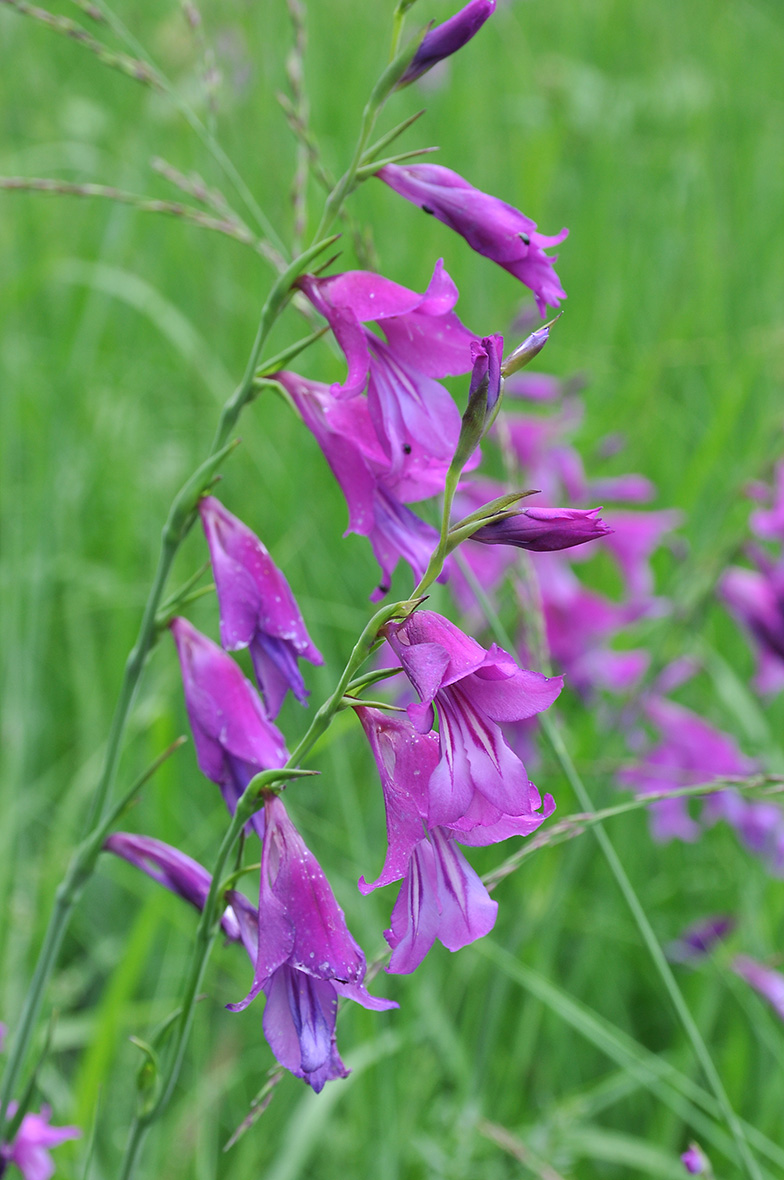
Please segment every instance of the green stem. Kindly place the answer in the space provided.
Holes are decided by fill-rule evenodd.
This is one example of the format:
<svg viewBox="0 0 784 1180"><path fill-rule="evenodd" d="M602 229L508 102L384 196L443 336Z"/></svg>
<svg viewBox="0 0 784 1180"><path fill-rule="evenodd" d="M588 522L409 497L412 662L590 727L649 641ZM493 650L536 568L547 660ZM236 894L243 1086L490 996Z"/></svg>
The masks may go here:
<svg viewBox="0 0 784 1180"><path fill-rule="evenodd" d="M146 662L158 636L157 616L168 577L177 552L195 520L198 501L222 460L234 447L226 443L245 405L253 393L253 380L262 347L277 316L286 304L293 282L315 257L335 239L330 239L312 247L292 263L276 281L264 305L250 357L240 384L224 406L215 438L208 457L181 489L172 503L162 534L160 555L134 646L129 654L111 724L101 770L89 811L88 828L92 830L74 856L56 895L56 900L16 1029L15 1039L7 1060L0 1092L0 1126L4 1125L5 1115L27 1052L42 1002L73 907L83 886L93 871L106 829L106 808L115 779L126 727Z"/></svg>
<svg viewBox="0 0 784 1180"><path fill-rule="evenodd" d="M423 577L413 593L413 598L420 597L438 577L441 573L449 550L449 531L452 505L463 465L457 466L453 462L446 475L441 526L441 531L438 544L431 557Z"/></svg>
<svg viewBox="0 0 784 1180"><path fill-rule="evenodd" d="M701 1033L684 999L643 907L608 835L601 823L597 823L592 830L614 878L631 912L646 947L699 1063L715 1096L734 1141L739 1157L750 1180L762 1180L759 1168L752 1154L741 1123L731 1104ZM584 810L595 813L593 801L572 760L555 719L548 711L540 715L540 724L567 779ZM461 566L498 642L510 651L514 651L514 644L480 584L464 561Z"/></svg>
<svg viewBox="0 0 784 1180"><path fill-rule="evenodd" d="M176 1031L160 1081L157 1095L151 1103L137 1113L132 1123L118 1180L129 1180L133 1173L148 1130L164 1111L170 1100L178 1080L192 1027L195 1009L208 961L220 928L219 904L226 885L224 871L232 850L240 836L246 823L259 807L259 799L278 782L293 775L283 770L264 771L252 779L239 800L213 866L210 886L197 929L194 951L187 978L184 997L176 1023Z"/></svg>
<svg viewBox="0 0 784 1180"><path fill-rule="evenodd" d="M329 726L336 713L341 709L346 691L355 673L371 652L382 627L398 615L405 617L416 606L415 595L413 599L387 606L381 609L370 619L354 647L338 683L330 696L321 706L314 716L309 728L292 753L285 767L295 767L312 748Z"/></svg>

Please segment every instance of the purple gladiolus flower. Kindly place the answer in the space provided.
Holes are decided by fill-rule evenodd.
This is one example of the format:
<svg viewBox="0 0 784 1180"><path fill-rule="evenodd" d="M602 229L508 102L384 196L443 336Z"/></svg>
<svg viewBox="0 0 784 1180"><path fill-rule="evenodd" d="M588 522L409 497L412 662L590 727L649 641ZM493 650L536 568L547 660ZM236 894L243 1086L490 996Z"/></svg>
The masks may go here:
<svg viewBox="0 0 784 1180"><path fill-rule="evenodd" d="M563 241L569 233L565 227L558 235L546 236L538 233L534 221L506 202L475 188L456 172L442 166L425 164L403 165L387 164L375 175L403 197L426 211L463 236L470 246L481 255L496 262L533 291L540 313L544 317L547 305L557 308L566 295L554 270L555 257L548 256L544 250Z"/></svg>
<svg viewBox="0 0 784 1180"><path fill-rule="evenodd" d="M759 488L759 497L755 496L765 502L772 500L769 507L761 508L751 514L750 521L751 528L756 535L765 540L778 541L784 541L784 462L776 465L775 478L775 485L772 491L764 484Z"/></svg>
<svg viewBox="0 0 784 1180"><path fill-rule="evenodd" d="M780 1018L784 1021L784 975L777 971L762 964L747 956L737 956L732 963L732 970L742 978L768 1002Z"/></svg>
<svg viewBox="0 0 784 1180"><path fill-rule="evenodd" d="M308 381L289 371L276 376L291 395L306 424L316 439L346 499L349 512L348 531L367 537L382 571L382 583L372 596L375 601L388 591L392 574L400 557L408 562L417 581L422 577L439 537L436 530L418 517L396 496L385 480L389 463L374 431L367 402L358 398L346 403L336 400L326 385Z"/></svg>
<svg viewBox="0 0 784 1180"><path fill-rule="evenodd" d="M151 837L116 831L104 841L104 849L119 856L144 872L154 880L185 900L200 911L204 908L211 884L211 876L203 866L176 848ZM222 927L228 939L235 941L241 938L240 927L232 909L227 907L221 920Z"/></svg>
<svg viewBox="0 0 784 1180"><path fill-rule="evenodd" d="M385 634L422 701L408 707L408 715L419 732L427 733L434 725L434 704L438 709L441 759L430 777L428 811L430 824L469 834L473 828L487 824L490 816L525 817L538 822L539 797L522 764L504 740L500 724L528 718L550 706L561 691L563 680L520 669L512 657L495 645L487 651L443 617L430 611L418 611L399 625L386 625Z"/></svg>
<svg viewBox="0 0 784 1180"><path fill-rule="evenodd" d="M582 544L609 534L613 531L598 518L599 508L586 510L580 509L530 507L503 519L484 526L471 535L471 540L490 545L508 545L537 552L559 550Z"/></svg>
<svg viewBox="0 0 784 1180"><path fill-rule="evenodd" d="M390 929L384 934L393 950L388 969L390 973L409 973L419 965L437 938L452 952L489 933L495 922L497 908L482 882L452 841L462 840L464 834L428 824L429 804L429 783L439 761L439 738L433 733L419 733L409 721L365 706L355 709L366 732L380 771L386 811L388 849L381 875L370 884L360 877L359 890L365 894L376 888L403 879L403 885L392 912ZM540 823L544 817L534 817Z"/></svg>
<svg viewBox="0 0 784 1180"><path fill-rule="evenodd" d="M55 1168L49 1154L50 1150L64 1142L81 1136L81 1130L76 1126L53 1127L49 1124L51 1109L45 1106L39 1114L31 1113L26 1114L12 1143L0 1145L0 1173L4 1172L8 1164L15 1164L25 1180L48 1180L55 1175ZM17 1109L17 1103L11 1102L8 1108L8 1116L13 1117Z"/></svg>
<svg viewBox="0 0 784 1180"><path fill-rule="evenodd" d="M221 641L225 649L232 651L249 646L256 676L270 717L276 717L289 687L301 704L306 704L308 694L297 661L302 657L314 664L323 664L323 659L309 637L299 609L286 579L273 563L266 548L250 529L225 509L218 500L210 496L201 500L200 513L209 548L220 609Z"/></svg>
<svg viewBox="0 0 784 1180"><path fill-rule="evenodd" d="M376 1011L398 1006L393 1002L369 996L363 983L366 968L364 955L346 927L344 916L320 867L291 822L281 801L271 797L265 804L266 819L262 855L258 919L255 929L249 926L247 914L237 911L244 942L254 962L254 979L246 999L228 1006L231 1011L240 1012L263 990L267 998L263 1023L265 1035L280 1063L319 1091L327 1080L347 1075L335 1045L335 1023L338 996L344 996Z"/></svg>
<svg viewBox="0 0 784 1180"><path fill-rule="evenodd" d="M471 0L460 11L446 21L429 30L425 35L415 54L413 59L398 83L398 88L404 87L419 78L439 62L455 53L471 40L496 8L496 0Z"/></svg>
<svg viewBox="0 0 784 1180"><path fill-rule="evenodd" d="M705 1173L707 1168L707 1160L697 1144L692 1143L687 1150L680 1157L683 1164L687 1172L692 1175Z"/></svg>
<svg viewBox="0 0 784 1180"><path fill-rule="evenodd" d="M563 386L561 379L547 374L526 371L510 376L505 382L505 395L523 398L530 401L539 402L553 402L560 398Z"/></svg>
<svg viewBox="0 0 784 1180"><path fill-rule="evenodd" d="M467 330L453 311L458 298L457 288L439 259L426 292L420 295L380 275L366 271L352 271L325 278L305 276L298 284L316 308L327 320L347 360L348 372L346 382L332 386L333 395L342 398L351 398L361 393L368 383L377 337L362 325L375 321L384 333L388 347L397 362L409 370L433 378L462 375L472 367L470 347L476 336Z"/></svg>
<svg viewBox="0 0 784 1180"><path fill-rule="evenodd" d="M170 625L180 659L186 706L193 734L198 764L205 776L220 786L225 801L231 813L251 779L260 771L285 766L288 756L283 735L267 717L256 691L233 660L214 643L199 632L185 618L177 617ZM264 825L263 812L256 812L249 821L261 837Z"/></svg>

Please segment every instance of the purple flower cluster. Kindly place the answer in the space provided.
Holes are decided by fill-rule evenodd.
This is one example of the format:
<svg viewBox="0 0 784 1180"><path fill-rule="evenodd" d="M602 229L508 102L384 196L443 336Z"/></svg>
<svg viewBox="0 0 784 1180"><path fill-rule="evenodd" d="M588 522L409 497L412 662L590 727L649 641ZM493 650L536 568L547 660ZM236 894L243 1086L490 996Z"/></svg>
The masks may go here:
<svg viewBox="0 0 784 1180"><path fill-rule="evenodd" d="M540 502L509 509L473 502L480 511L443 538L408 506L441 495L480 462L479 445L495 421L506 377L531 362L547 341L549 326L536 330L504 362L502 336L471 333L454 312L459 292L440 260L423 294L368 270L299 277L299 292L326 321L346 363L345 379L328 384L285 370L274 375L318 444L347 501L349 531L367 537L382 573L374 599L385 595L401 558L420 582L431 561L472 534L474 554L512 554L520 548L547 555L611 534L594 508L554 508ZM496 644L486 649L439 614L404 603L382 633L418 698L403 715L351 699L378 763L387 818L388 848L381 874L371 885L360 879L361 893L401 880L387 935L391 973L415 970L436 940L454 952L492 929L498 907L460 849L529 835L555 810L551 796L542 798L501 728L526 725L557 698L563 682L523 668ZM257 774L287 768L290 756L276 720L288 691L304 706L308 698L301 662L322 663L288 583L260 539L213 496L204 497L199 510L210 554L219 607L221 648L181 617L171 621L199 768L218 787L231 814ZM366 963L322 870L288 816L276 789L267 789L247 825L247 840L261 842L258 906L234 889L222 899L221 925L229 941L242 943L254 967L247 997L227 1007L238 1013L264 993L263 1034L279 1062L315 1090L346 1073L334 1037L338 1000L345 997L376 1011L397 1005L369 995L365 987ZM546 249L567 236L542 237L531 219L443 167L386 165L377 174L387 185L452 227L479 253L497 262L533 290L541 314L566 296ZM198 909L204 909L212 884L209 873L188 855L149 837L115 832L104 846ZM424 35L398 85L406 85L468 42L494 10L495 0L471 0L459 13ZM652 541L635 539L619 551L619 562L642 595L647 584L640 570ZM463 412L441 381L472 374ZM228 653L247 648L259 692ZM489 490L478 483L460 492L467 502ZM552 489L572 494L567 478ZM455 572L450 558L441 576Z"/></svg>

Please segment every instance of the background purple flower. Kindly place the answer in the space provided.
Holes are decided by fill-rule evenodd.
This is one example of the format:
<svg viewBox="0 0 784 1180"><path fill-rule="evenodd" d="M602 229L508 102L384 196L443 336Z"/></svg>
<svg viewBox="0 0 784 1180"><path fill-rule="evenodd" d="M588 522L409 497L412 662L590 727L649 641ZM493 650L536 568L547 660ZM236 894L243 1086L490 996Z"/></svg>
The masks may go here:
<svg viewBox="0 0 784 1180"><path fill-rule="evenodd" d="M741 955L733 959L732 970L743 979L769 1003L780 1019L784 1020L784 975L772 968L766 966L747 956Z"/></svg>
<svg viewBox="0 0 784 1180"><path fill-rule="evenodd" d="M5 1171L6 1164L15 1164L25 1180L50 1180L55 1174L55 1166L49 1154L51 1149L68 1140L81 1137L81 1130L75 1126L54 1127L50 1125L51 1109L45 1105L38 1114L30 1112L26 1114L12 1143L0 1145L0 1172ZM10 1102L8 1110L8 1115L12 1118L17 1108L16 1102Z"/></svg>

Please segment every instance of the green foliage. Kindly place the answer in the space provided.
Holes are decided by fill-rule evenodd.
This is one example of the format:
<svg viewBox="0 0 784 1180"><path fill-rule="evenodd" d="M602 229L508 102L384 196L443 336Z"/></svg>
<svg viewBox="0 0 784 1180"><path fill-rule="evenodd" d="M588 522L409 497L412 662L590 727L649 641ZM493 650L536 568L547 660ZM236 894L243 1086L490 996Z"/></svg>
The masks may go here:
<svg viewBox="0 0 784 1180"><path fill-rule="evenodd" d="M699 624L662 623L649 636L662 654L712 653L689 702L781 770L780 703L763 712L745 688L752 664L744 641L710 598L711 583L745 531L744 482L767 471L781 450L782 310L782 105L776 102L784 41L782 12L766 0L629 5L618 0L500 3L493 21L444 71L394 97L378 135L425 104L429 112L396 145L440 144L437 160L525 210L546 233L570 225L557 268L570 297L538 367L590 378L581 447L595 476L639 469L659 486L659 505L683 508L687 549L662 560L659 588L685 602L701 586ZM89 198L0 192L0 440L2 492L0 832L0 1018L13 1023L69 852L81 837L124 660L135 636L168 503L209 449L219 406L242 375L272 271L258 251L188 223ZM711 1154L717 1176L736 1176L729 1139L611 877L589 836L536 854L498 887L499 921L492 942L451 955L437 947L414 977L377 978L375 990L400 1001L399 1013L342 1012L339 1035L352 1076L316 1097L288 1075L274 1089L270 1109L223 1155L274 1063L261 1035L259 1003L237 1017L222 1009L247 991L250 967L239 949L219 947L211 961L182 1080L161 1133L150 1137L140 1175L175 1180L372 1176L374 1180L551 1175L596 1178L681 1175L676 1157L695 1136ZM126 865L103 860L76 913L49 996L60 1015L40 1087L61 1123L77 1120L96 1138L89 1177L111 1177L131 1114L140 1039L177 1007L196 916ZM171 201L182 196L147 165L154 155L221 188L247 223L254 219L208 149L165 95L110 70L79 46L0 6L0 173L97 182ZM327 665L308 673L314 703L324 700L368 616L375 563L361 538L343 539L345 506L313 441L274 392L264 388L241 422L242 445L226 464L220 497L259 533L288 577ZM274 96L283 87L290 32L283 0L203 5L204 36L218 56L217 137L283 242L291 239L290 184L297 150ZM736 911L745 951L765 957L782 945L783 889L719 826L694 845L654 846L641 813L615 819L609 831L662 941L705 912ZM328 872L352 929L371 955L380 951L393 891L360 899L355 877L379 870L383 836L382 805L370 756L348 710L312 756L322 778L289 788L294 816ZM781 1175L784 1030L718 963L677 977L767 1176ZM305 75L315 135L333 177L348 166L364 102L387 57L393 4L310 0ZM371 226L383 273L421 290L440 254L461 289L460 316L481 334L507 330L522 297L518 283L372 179L350 198L351 213ZM225 810L187 745L157 773L128 822L210 863L225 829ZM167 640L152 654L119 773L123 790L187 726L174 654ZM127 2L121 18L207 125L201 51L178 7ZM612 772L625 747L573 697L563 702L573 752L599 807L613 802ZM343 363L323 340L294 362L312 377L338 378ZM533 777L568 814L576 800L547 754ZM272 334L266 356L283 350L312 328L292 309ZM206 556L195 534L180 552L172 586L185 582ZM58 1175L81 1178L85 1147L77 1142L57 1149ZM621 430L629 442L622 456L601 460L593 449L604 433ZM483 1119L504 1127L530 1151L527 1162L483 1131ZM290 703L280 718L292 748L306 728L306 714ZM209 596L191 608L195 623L217 636L216 606ZM408 25L448 15L455 5L419 0ZM497 864L498 850L475 850L480 872ZM347 231L340 266L357 265ZM310 233L322 198L312 183ZM90 30L130 53L104 25Z"/></svg>

